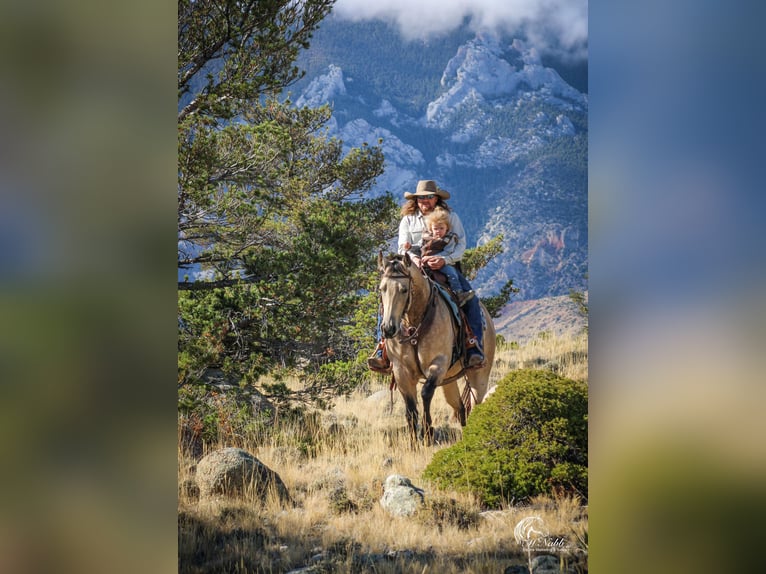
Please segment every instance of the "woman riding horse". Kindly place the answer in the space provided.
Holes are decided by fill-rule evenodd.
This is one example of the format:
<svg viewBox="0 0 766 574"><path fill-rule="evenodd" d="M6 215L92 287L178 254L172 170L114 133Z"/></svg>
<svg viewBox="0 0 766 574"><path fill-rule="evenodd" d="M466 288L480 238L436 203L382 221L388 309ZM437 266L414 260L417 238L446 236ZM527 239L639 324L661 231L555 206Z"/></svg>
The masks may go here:
<svg viewBox="0 0 766 574"><path fill-rule="evenodd" d="M448 258L436 256L422 259L421 265L438 271L446 264L453 265L461 260L466 247L466 235L459 215L450 209L445 200L450 199L450 193L438 187L434 180L420 180L415 193L404 192L406 202L401 210L402 218L399 226L398 249L401 255L420 243L423 233L428 230L424 219L438 206L449 212L449 228L458 238L457 246ZM477 297L466 302L463 308L474 337L474 343L467 351L467 368L476 368L484 365L485 357L483 351L482 312ZM381 340L376 350L368 360L368 365L373 371L388 372L390 365L386 354L385 341ZM471 291L471 285L460 272L458 276L463 290Z"/></svg>

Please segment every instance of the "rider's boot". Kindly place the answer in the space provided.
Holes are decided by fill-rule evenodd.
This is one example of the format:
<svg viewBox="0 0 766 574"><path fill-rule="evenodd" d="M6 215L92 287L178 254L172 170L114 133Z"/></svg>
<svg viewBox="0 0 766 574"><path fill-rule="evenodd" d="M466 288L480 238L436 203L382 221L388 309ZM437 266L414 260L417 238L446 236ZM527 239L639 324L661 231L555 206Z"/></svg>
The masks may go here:
<svg viewBox="0 0 766 574"><path fill-rule="evenodd" d="M381 339L372 355L367 359L368 368L373 371L383 373L387 373L391 372L391 363L387 356L385 344L385 339Z"/></svg>

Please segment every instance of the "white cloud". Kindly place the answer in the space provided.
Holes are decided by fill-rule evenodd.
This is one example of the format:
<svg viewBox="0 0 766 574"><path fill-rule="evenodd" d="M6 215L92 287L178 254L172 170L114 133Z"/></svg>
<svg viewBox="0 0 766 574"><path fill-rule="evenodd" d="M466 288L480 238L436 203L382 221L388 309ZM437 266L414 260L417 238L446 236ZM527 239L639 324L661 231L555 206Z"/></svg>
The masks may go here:
<svg viewBox="0 0 766 574"><path fill-rule="evenodd" d="M367 0L338 0L333 11L338 17L356 21L378 19L396 24L405 39L423 38L448 32L458 27L466 17L474 29L488 28L523 37L541 52L568 52L571 56L583 58L587 56L588 24L588 0L381 0L374 2Z"/></svg>

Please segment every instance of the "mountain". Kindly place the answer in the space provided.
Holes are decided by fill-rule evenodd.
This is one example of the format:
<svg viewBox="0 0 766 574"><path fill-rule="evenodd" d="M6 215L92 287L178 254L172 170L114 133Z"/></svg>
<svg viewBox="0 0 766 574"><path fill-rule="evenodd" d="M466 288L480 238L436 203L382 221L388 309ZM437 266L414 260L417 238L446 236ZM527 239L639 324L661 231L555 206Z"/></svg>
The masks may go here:
<svg viewBox="0 0 766 574"><path fill-rule="evenodd" d="M289 96L296 106L332 105L330 132L350 147L382 140L386 168L372 193L390 192L399 199L421 179L434 179L452 194L449 204L461 215L471 248L502 233L504 253L483 269L473 283L481 295L494 295L509 278L520 290L513 300L527 300L567 295L570 290L586 291L588 243L587 214L587 135L588 96L565 81L555 68L545 65L536 50L520 39L504 37L489 31L473 33L463 28L442 37L404 42L393 28L383 22L350 22L331 17L324 22L298 63L307 75L291 87ZM568 68L568 77L583 78Z"/></svg>

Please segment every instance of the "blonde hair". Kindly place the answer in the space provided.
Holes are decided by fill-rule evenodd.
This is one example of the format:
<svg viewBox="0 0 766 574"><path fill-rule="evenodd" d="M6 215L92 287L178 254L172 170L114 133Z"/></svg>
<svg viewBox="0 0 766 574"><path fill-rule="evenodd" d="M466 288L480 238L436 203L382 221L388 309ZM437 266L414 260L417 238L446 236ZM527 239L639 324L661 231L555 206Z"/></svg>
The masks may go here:
<svg viewBox="0 0 766 574"><path fill-rule="evenodd" d="M443 223L446 227L448 231L451 229L450 222L449 211L440 207L436 207L425 219L425 222L428 227L429 232L433 226L438 223Z"/></svg>

